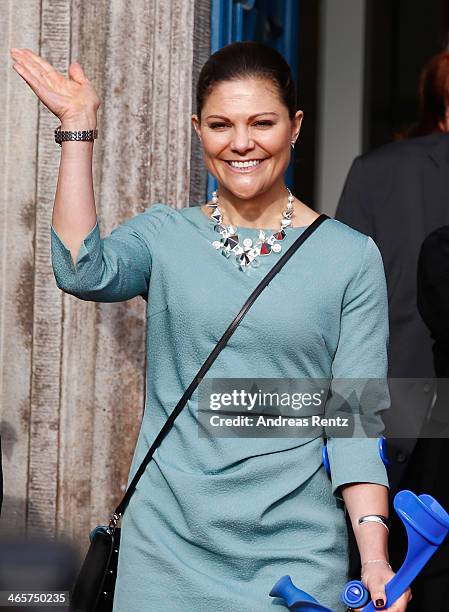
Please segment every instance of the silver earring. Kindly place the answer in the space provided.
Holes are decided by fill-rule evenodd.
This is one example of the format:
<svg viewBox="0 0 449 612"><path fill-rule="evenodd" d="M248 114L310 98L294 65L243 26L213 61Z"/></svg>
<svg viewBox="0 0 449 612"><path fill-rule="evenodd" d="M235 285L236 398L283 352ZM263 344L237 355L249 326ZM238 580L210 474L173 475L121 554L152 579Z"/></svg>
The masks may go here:
<svg viewBox="0 0 449 612"><path fill-rule="evenodd" d="M295 143L297 141L291 141L291 145L292 149L294 149Z"/></svg>

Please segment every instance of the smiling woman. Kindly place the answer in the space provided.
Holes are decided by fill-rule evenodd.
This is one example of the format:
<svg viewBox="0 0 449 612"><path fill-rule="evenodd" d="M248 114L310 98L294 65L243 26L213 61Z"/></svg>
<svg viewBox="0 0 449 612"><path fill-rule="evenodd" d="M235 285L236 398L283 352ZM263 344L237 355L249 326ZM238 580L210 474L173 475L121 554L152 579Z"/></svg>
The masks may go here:
<svg viewBox="0 0 449 612"><path fill-rule="evenodd" d="M262 44L247 41L229 44L210 57L200 73L193 126L202 142L205 164L220 186L207 206L178 209L157 202L102 237L96 215L92 176L92 142L63 142L51 233L52 261L57 286L82 300L116 302L142 296L148 299L146 405L128 479L128 487L148 450L194 376L259 282L270 272L281 248L290 245L319 215L291 194L283 180L293 144L299 136L303 112L296 109L296 92L288 64L278 52ZM388 564L386 529L377 523L358 525L360 515L388 513L386 472L375 439L327 438L331 477L330 481L322 464L323 434L313 438L201 436L197 395L193 394L143 472L123 515L113 612L206 610L238 612L273 610L270 589L283 573L335 612L343 610L338 595L347 578L346 503L365 567L364 580L380 607L385 601L384 584L394 575ZM276 378L357 379L386 377L388 328L386 283L380 253L372 239L333 219L327 219L266 287L208 371L208 377L249 379ZM70 66L68 80L33 52L15 50L15 69L60 120L64 131L94 128L100 100L78 63ZM388 405L388 397L379 396L370 422L377 422L379 407ZM395 603L394 612L405 611L408 593Z"/></svg>
<svg viewBox="0 0 449 612"><path fill-rule="evenodd" d="M199 80L197 99L198 114L192 116L193 126L203 145L204 158L209 172L217 177L220 187L220 204L227 222L232 225L253 227L270 226L274 227L279 224L279 218L286 201L284 174L290 161L291 149L299 135L303 114L301 110L296 110L296 93L287 64L283 59L274 78L276 68L271 52L271 67L261 56L258 71L242 71L238 74L229 54L238 52L228 47L220 52L228 54L227 62L219 63L221 72L213 77L214 55L205 66ZM295 198L295 211L299 226L304 222L311 222L318 214Z"/></svg>

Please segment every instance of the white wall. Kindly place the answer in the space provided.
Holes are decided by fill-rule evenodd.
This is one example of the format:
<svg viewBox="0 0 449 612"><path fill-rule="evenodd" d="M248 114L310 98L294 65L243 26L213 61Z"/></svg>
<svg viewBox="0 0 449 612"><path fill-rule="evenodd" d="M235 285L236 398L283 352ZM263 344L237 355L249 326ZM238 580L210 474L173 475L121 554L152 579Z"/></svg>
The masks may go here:
<svg viewBox="0 0 449 612"><path fill-rule="evenodd" d="M320 31L320 71L318 121L317 171L316 198L316 209L333 217L347 173L354 157L361 152L362 138L363 85L365 0L322 0Z"/></svg>

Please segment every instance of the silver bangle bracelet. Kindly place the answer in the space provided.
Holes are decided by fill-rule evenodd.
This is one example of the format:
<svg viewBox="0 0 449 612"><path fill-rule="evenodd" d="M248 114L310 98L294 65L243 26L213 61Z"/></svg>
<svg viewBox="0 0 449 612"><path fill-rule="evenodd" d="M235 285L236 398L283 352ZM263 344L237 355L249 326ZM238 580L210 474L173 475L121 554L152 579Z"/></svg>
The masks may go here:
<svg viewBox="0 0 449 612"><path fill-rule="evenodd" d="M371 515L367 515L363 516L358 519L358 524L360 525L364 523L371 522L375 522L383 525L387 530L389 533L389 524L390 522L388 518L382 515L373 514Z"/></svg>

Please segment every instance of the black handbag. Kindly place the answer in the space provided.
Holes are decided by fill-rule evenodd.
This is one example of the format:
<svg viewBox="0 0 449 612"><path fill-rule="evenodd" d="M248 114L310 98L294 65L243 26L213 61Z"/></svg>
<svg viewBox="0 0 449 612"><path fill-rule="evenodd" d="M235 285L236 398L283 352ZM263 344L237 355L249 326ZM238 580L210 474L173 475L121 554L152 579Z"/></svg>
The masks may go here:
<svg viewBox="0 0 449 612"><path fill-rule="evenodd" d="M254 301L282 267L294 253L319 226L324 221L329 218L327 214L321 214L301 234L270 270L254 290L216 345L177 404L151 446L130 484L122 500L116 508L108 526L100 525L94 528L90 534L90 545L78 576L70 595L70 612L112 612L112 608L117 569L121 530L117 525L126 508L139 480L151 459L153 454L164 438L187 402L218 355L223 348Z"/></svg>

